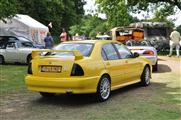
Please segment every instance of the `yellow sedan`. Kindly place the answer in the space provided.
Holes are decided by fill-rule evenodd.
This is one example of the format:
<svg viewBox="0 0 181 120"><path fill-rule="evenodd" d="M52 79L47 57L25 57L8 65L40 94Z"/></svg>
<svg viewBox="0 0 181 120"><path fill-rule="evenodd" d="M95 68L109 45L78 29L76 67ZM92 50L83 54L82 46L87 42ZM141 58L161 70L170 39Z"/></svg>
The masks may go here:
<svg viewBox="0 0 181 120"><path fill-rule="evenodd" d="M100 41L92 40L88 40L84 41L78 41L64 42L55 47L53 50L38 50L32 52L32 60L28 67L28 74L25 79L26 84L28 89L32 91L39 92L44 97L49 97L54 95L57 93L85 94L90 93L97 93L95 94L99 101L103 101L107 100L110 96L111 91L132 84L140 82L144 86L149 86L150 82L152 67L151 63L146 58L142 58L136 53L132 54L124 45L118 42L104 40Z"/></svg>

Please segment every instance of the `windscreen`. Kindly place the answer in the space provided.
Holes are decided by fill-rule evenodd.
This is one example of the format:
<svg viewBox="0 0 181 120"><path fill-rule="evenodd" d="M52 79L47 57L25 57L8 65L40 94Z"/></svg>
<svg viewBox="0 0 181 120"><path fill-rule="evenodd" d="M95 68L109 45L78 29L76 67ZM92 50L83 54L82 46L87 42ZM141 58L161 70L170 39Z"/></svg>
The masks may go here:
<svg viewBox="0 0 181 120"><path fill-rule="evenodd" d="M54 50L77 50L81 52L83 56L90 56L91 53L93 48L93 44L89 43L63 43L59 44L56 48L55 46ZM73 56L73 53L71 52L53 52L55 53L50 53L47 55L51 55L66 56Z"/></svg>
<svg viewBox="0 0 181 120"><path fill-rule="evenodd" d="M126 46L150 46L149 42L145 41L127 41L126 44Z"/></svg>

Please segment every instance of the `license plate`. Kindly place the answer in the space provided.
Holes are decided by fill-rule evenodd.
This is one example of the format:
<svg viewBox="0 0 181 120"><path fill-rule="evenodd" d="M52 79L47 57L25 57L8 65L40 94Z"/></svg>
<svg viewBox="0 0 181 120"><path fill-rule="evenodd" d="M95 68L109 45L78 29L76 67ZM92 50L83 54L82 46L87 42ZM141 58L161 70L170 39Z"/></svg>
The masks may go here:
<svg viewBox="0 0 181 120"><path fill-rule="evenodd" d="M42 66L40 68L42 73L43 72L47 72L60 73L62 69L62 66Z"/></svg>

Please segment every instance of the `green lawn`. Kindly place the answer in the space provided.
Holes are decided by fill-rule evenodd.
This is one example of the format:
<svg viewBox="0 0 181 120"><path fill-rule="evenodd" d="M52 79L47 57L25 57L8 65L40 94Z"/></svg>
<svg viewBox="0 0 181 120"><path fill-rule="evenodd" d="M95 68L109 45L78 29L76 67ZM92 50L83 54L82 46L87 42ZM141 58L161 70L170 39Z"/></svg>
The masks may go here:
<svg viewBox="0 0 181 120"><path fill-rule="evenodd" d="M135 85L126 87L112 92L111 98L107 101L102 103L98 103L94 101L92 96L75 96L69 97L64 95L55 97L52 99L42 99L39 94L32 92L27 90L24 84L24 78L26 75L27 69L27 65L0 65L0 89L1 93L0 98L0 117L3 120L42 120L52 120L56 119L65 120L178 120L181 116L181 87L180 74L169 72L162 72L153 74L152 83L149 87L142 87Z"/></svg>
<svg viewBox="0 0 181 120"><path fill-rule="evenodd" d="M25 65L0 65L0 89L1 95L5 93L16 92L19 90L24 89L25 87L24 82L24 78L26 74L27 70L27 66Z"/></svg>

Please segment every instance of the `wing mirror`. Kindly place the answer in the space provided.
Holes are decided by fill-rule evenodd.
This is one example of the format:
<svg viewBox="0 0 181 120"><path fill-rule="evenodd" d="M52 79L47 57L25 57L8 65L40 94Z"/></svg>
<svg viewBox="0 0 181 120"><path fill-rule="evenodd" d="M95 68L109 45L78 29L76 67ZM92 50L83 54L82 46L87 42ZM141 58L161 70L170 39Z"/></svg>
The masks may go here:
<svg viewBox="0 0 181 120"><path fill-rule="evenodd" d="M134 57L135 58L141 56L136 52L135 51L133 55Z"/></svg>

